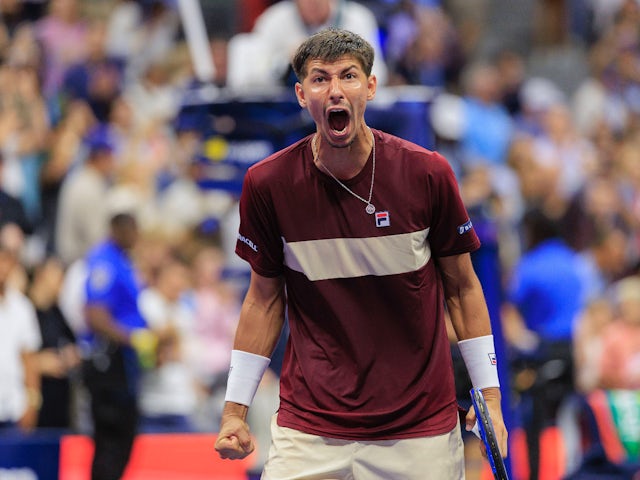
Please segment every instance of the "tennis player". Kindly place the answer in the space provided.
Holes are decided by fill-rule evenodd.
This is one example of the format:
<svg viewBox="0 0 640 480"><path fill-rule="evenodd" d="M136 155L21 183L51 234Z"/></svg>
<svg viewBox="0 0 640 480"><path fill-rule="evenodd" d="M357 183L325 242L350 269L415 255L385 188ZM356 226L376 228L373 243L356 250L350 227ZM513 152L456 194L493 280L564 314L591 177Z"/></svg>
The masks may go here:
<svg viewBox="0 0 640 480"><path fill-rule="evenodd" d="M292 62L298 81L294 88L300 107L307 109L316 124L316 132L251 167L246 175L240 202L241 221L236 250L252 267L250 286L243 304L233 350L224 409L216 449L222 458L238 459L247 456L254 448L245 416L277 342L286 314L291 328L281 376L281 406L272 421L272 442L262 478L268 480L305 479L464 479L464 458L450 350L445 328L445 308L451 318L474 387L483 391L504 456L507 452L507 435L500 407L500 394L493 339L484 296L469 255L480 244L459 194L456 179L447 161L441 155L366 125L364 117L367 103L375 97L377 81L371 73L374 56L372 47L359 36L344 30L326 29L308 38L298 49ZM466 418L467 430L476 422L473 412Z"/></svg>

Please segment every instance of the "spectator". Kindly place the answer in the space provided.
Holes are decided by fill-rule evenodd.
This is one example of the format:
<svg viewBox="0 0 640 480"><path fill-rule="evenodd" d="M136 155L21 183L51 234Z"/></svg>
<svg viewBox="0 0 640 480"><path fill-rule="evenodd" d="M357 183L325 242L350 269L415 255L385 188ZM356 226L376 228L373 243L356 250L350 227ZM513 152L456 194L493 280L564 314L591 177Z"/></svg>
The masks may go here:
<svg viewBox="0 0 640 480"><path fill-rule="evenodd" d="M139 34L138 29L143 20L143 12L141 4L135 0L118 0L112 4L106 26L106 48L109 55L119 59L126 64L134 57L139 48Z"/></svg>
<svg viewBox="0 0 640 480"><path fill-rule="evenodd" d="M114 99L111 105L110 115L107 124L109 132L113 135L114 150L118 159L118 163L121 163L126 156L135 149L127 147L130 143L135 143L139 129L130 99L120 95Z"/></svg>
<svg viewBox="0 0 640 480"><path fill-rule="evenodd" d="M70 65L65 72L61 89L66 101L83 100L87 102L99 122L103 123L108 120L112 103L121 92L124 87L124 66L122 61L114 57L108 55L106 48L106 26L104 21L96 20L91 23L87 38L87 56L77 63Z"/></svg>
<svg viewBox="0 0 640 480"><path fill-rule="evenodd" d="M58 95L66 69L72 65L85 59L87 54L87 48L88 24L81 10L82 6L79 0L51 0L48 13L34 24L37 38L44 50L44 62L43 95L48 100L52 100Z"/></svg>
<svg viewBox="0 0 640 480"><path fill-rule="evenodd" d="M544 169L536 160L533 137L526 135L515 136L510 146L507 163L509 168L514 172L517 178L521 197L526 209L540 208L545 211L557 211L562 209L557 206L559 202L554 194L555 177L548 169ZM521 231L521 224L516 228Z"/></svg>
<svg viewBox="0 0 640 480"><path fill-rule="evenodd" d="M6 64L15 67L32 68L40 75L43 61L43 51L36 37L35 27L32 23L26 21L16 25L16 28L11 37L10 42L7 46L6 59ZM37 84L40 91L41 85Z"/></svg>
<svg viewBox="0 0 640 480"><path fill-rule="evenodd" d="M190 344L195 334L193 309L186 301L185 295L190 285L190 273L186 265L177 258L171 256L160 265L154 283L143 290L139 299L140 309L149 326L159 337L156 367L146 372L143 376L140 394L140 402L142 417L141 430L149 432L189 432L195 429L192 420L197 404L197 395L196 380L193 371L187 363L184 348Z"/></svg>
<svg viewBox="0 0 640 480"><path fill-rule="evenodd" d="M86 262L84 258L80 258L65 268L64 276L62 280L58 297L58 304L61 311L76 338L84 337L87 333L88 328L84 313L84 307L86 300L86 296L84 291L85 287L87 273L86 268Z"/></svg>
<svg viewBox="0 0 640 480"><path fill-rule="evenodd" d="M113 152L114 144L110 134L102 125L94 129L90 132L87 139L88 155L85 163L75 172L66 178L62 186L60 194L56 230L55 248L59 256L66 265L85 255L87 251L106 235L108 221L105 200L110 189L112 176L115 169L115 165Z"/></svg>
<svg viewBox="0 0 640 480"><path fill-rule="evenodd" d="M543 132L534 141L535 159L542 168L549 170L556 179L554 187L555 195L561 200L561 209L581 189L589 177L594 175L598 169L597 158L593 146L589 140L580 136L577 132L568 107L563 103L556 103L548 108L543 114L542 121Z"/></svg>
<svg viewBox="0 0 640 480"><path fill-rule="evenodd" d="M573 347L573 353L575 369L575 384L578 391L586 394L597 388L600 380L600 361L604 354L603 331L606 326L613 321L614 317L613 307L607 298L601 298L588 304L579 317L574 330Z"/></svg>
<svg viewBox="0 0 640 480"><path fill-rule="evenodd" d="M115 13L122 16L118 19L123 22L119 25L114 22L110 22L108 40L110 46L109 51L115 54L117 52L124 53L126 60L126 75L127 83L133 83L145 72L150 65L160 62L167 57L170 51L174 48L179 31L180 19L176 11L169 2L158 0L152 0L141 4L143 9L131 4L138 3L124 1L116 3Z"/></svg>
<svg viewBox="0 0 640 480"><path fill-rule="evenodd" d="M627 211L626 206L622 198L620 190L614 179L609 175L591 175L586 179L586 183L573 197L564 212L562 217L563 235L567 242L576 250L582 250L592 242L594 238L598 238L602 231L617 229L624 231L627 236L634 228L631 211Z"/></svg>
<svg viewBox="0 0 640 480"><path fill-rule="evenodd" d="M18 253L9 242L6 234L9 224L0 229L0 320L0 376L3 380L0 384L0 429L17 428L27 431L31 430L36 426L41 402L40 380L36 359L36 353L40 347L41 341L35 310L30 301L8 282L18 262Z"/></svg>
<svg viewBox="0 0 640 480"><path fill-rule="evenodd" d="M179 111L179 96L177 88L173 83L172 73L167 62L158 60L146 66L136 81L130 82L124 91L124 95L131 107L135 125L143 131L157 124L169 124Z"/></svg>
<svg viewBox="0 0 640 480"><path fill-rule="evenodd" d="M17 261L14 266L8 279L7 284L22 293L26 295L29 281L29 274L26 266L23 260L27 243L25 235L18 225L12 223L8 223L1 227L0 235L7 249L15 253Z"/></svg>
<svg viewBox="0 0 640 480"><path fill-rule="evenodd" d="M221 189L208 189L200 186L200 182L206 178L207 168L211 163L207 158L199 154L195 154L179 175L163 190L157 195L157 205L162 221L162 229L167 232L179 236L194 229L207 220L213 220L217 221L226 215L232 208L236 202L235 196ZM178 138L184 138L184 134L180 134Z"/></svg>
<svg viewBox="0 0 640 480"><path fill-rule="evenodd" d="M0 124L0 148L4 157L4 163L1 188L20 200L30 221L34 222L39 216L39 189L37 172L38 156L45 145L50 125L46 106L41 93L38 72L35 67L27 65L4 65L0 66Z"/></svg>
<svg viewBox="0 0 640 480"><path fill-rule="evenodd" d="M222 88L227 86L229 58L228 49L229 39L219 37L215 37L210 39L210 42L213 64L215 71L213 82L216 86Z"/></svg>
<svg viewBox="0 0 640 480"><path fill-rule="evenodd" d="M51 256L36 268L28 293L36 311L42 339L42 345L37 357L41 376L42 404L38 419L38 427L70 429L73 425L72 410L72 375L80 363L80 353L76 345L76 338L58 306L57 301L65 269L58 260Z"/></svg>
<svg viewBox="0 0 640 480"><path fill-rule="evenodd" d="M552 106L565 102L565 96L556 84L552 81L543 77L531 77L523 81L518 91L517 100L519 104L519 111L514 115L515 125L518 134L536 138L544 133L544 115Z"/></svg>
<svg viewBox="0 0 640 480"><path fill-rule="evenodd" d="M463 73L462 81L465 94L464 99L464 115L465 123L460 140L463 153L463 163L465 167L470 167L475 164L487 164L493 167L506 165L507 155L514 127L513 121L505 107L500 103L502 98L501 80L495 67L486 63L476 63L468 66Z"/></svg>
<svg viewBox="0 0 640 480"><path fill-rule="evenodd" d="M379 25L372 11L356 1L316 0L283 0L270 6L257 18L251 34L240 34L231 39L229 57L230 62L228 83L229 87L243 87L250 86L268 88L274 85L292 84L293 78L290 62L294 52L300 43L310 35L324 28L332 26L349 30L362 36L374 46L375 56L373 71L380 85L386 85L388 73L379 38Z"/></svg>
<svg viewBox="0 0 640 480"><path fill-rule="evenodd" d="M55 240L60 194L63 185L67 177L75 174L77 169L82 168L85 152L83 142L87 135L96 125L96 119L87 103L78 99L67 104L62 117L50 133L49 147L40 171L40 193L42 204L42 219L40 223L40 233L45 241L47 253L55 252Z"/></svg>
<svg viewBox="0 0 640 480"><path fill-rule="evenodd" d="M21 24L28 20L26 8L23 1L17 0L9 0L7 1L3 1L0 5L0 17L2 20L2 25L6 30L6 34L8 37L12 37Z"/></svg>
<svg viewBox="0 0 640 480"><path fill-rule="evenodd" d="M526 213L523 221L525 226L525 251L509 277L507 288L508 304L504 307L511 313L518 313L523 322L522 327L526 328L507 336L513 345L518 346L522 339L535 337L534 347L540 346L539 342L559 343L559 348L563 350L570 347L573 322L576 314L580 312L582 305L581 279L578 275L578 255L560 238L560 231L555 221L541 210L534 209ZM516 325L515 318L508 314L505 317L505 331L512 332Z"/></svg>
<svg viewBox="0 0 640 480"><path fill-rule="evenodd" d="M627 257L628 259L627 236L624 231L618 228L598 227L590 239L590 243L579 255L582 260L579 270L583 283L584 300L586 304L599 299L604 296L609 286L628 271Z"/></svg>
<svg viewBox="0 0 640 480"><path fill-rule="evenodd" d="M128 463L138 426L139 415L138 402L138 384L140 373L140 363L151 366L155 342L138 308L138 298L141 287L137 281L134 267L130 255L138 237L138 229L136 219L127 213L118 213L110 219L110 233L107 240L93 248L87 255L86 318L90 333L85 340L88 354L83 367L84 381L90 396L95 450L92 462L91 480L116 480L120 479Z"/></svg>
<svg viewBox="0 0 640 480"><path fill-rule="evenodd" d="M637 168L640 163L640 152L637 139L630 139L632 140L622 142L616 152L615 162L612 167L617 187L622 204L621 212L630 231L630 246L637 262L640 255L640 169Z"/></svg>
<svg viewBox="0 0 640 480"><path fill-rule="evenodd" d="M503 84L503 89L502 102L505 107L511 116L517 116L522 112L521 92L526 80L526 61L523 55L507 47L496 55L495 64Z"/></svg>
<svg viewBox="0 0 640 480"><path fill-rule="evenodd" d="M534 378L526 384L516 382L516 387L531 403L531 409L523 420L527 438L531 478L538 478L539 466L539 436L544 428L554 424L557 410L565 397L574 390L573 351L572 341L574 322L584 306L581 278L578 273L579 261L577 254L563 242L555 220L540 210L530 210L524 217L526 251L514 267L507 284L507 300L503 307L504 334L514 353L513 368L530 373ZM545 368L551 364L554 368ZM529 377L522 375L521 379Z"/></svg>
<svg viewBox="0 0 640 480"><path fill-rule="evenodd" d="M224 255L220 249L211 246L201 248L196 253L191 262L193 271L193 301L195 312L195 333L194 342L191 346L192 366L199 375L203 383L214 389L225 383L230 357L229 347L233 345L233 340L240 308L240 299L237 293L228 283L223 280Z"/></svg>
<svg viewBox="0 0 640 480"><path fill-rule="evenodd" d="M612 60L612 52L609 45L600 44L594 47L589 53L590 75L580 83L571 98L571 106L576 126L583 135L591 137L602 127L612 130L618 134L624 131L624 126L629 116L628 106L619 100L610 89L609 73L610 69L609 64Z"/></svg>
<svg viewBox="0 0 640 480"><path fill-rule="evenodd" d="M417 17L418 13L419 5L415 2L411 0L401 0L394 3L384 23L384 29L386 33L386 39L384 43L384 50L386 62L390 69L390 73L393 74L397 65L418 34L419 29Z"/></svg>
<svg viewBox="0 0 640 480"><path fill-rule="evenodd" d="M394 54L397 58L393 62L393 74L398 75L393 79L393 83L425 85L437 88L442 88L450 84L457 76L461 58L456 34L449 18L441 8L426 8L415 4L414 11L415 32L411 36L411 40L400 55ZM391 22L389 33L398 39L397 29L407 29L405 17L403 15L394 19L400 23ZM411 29L407 33L411 35Z"/></svg>
<svg viewBox="0 0 640 480"><path fill-rule="evenodd" d="M602 329L602 352L606 352L600 358L600 371L599 386L608 389L640 390L640 276L631 276L623 279L613 285L613 295L614 319Z"/></svg>
<svg viewBox="0 0 640 480"><path fill-rule="evenodd" d="M21 229L23 233L27 234L32 232L32 226L25 213L22 203L16 198L4 191L0 183L0 227L10 223L16 225ZM0 150L0 181L3 177L3 172L4 162L2 153Z"/></svg>

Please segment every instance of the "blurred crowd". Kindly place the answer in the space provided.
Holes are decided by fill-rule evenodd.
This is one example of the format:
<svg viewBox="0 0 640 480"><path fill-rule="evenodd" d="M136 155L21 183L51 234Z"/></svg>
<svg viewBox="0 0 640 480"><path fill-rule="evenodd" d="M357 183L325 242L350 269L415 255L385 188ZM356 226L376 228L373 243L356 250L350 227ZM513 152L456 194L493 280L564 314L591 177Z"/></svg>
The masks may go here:
<svg viewBox="0 0 640 480"><path fill-rule="evenodd" d="M19 304L35 322L29 333L15 334L17 351L30 356L23 404L39 408L23 417L7 389L0 387L0 424L20 419L22 427L83 428L87 405L76 389L84 334L83 263L89 250L107 237L109 219L124 211L135 214L141 234L132 254L144 288L139 308L153 330L162 333L155 366L143 378L141 406L146 428L215 429L244 282L229 274L233 261L237 199L233 192L200 188L203 131L178 115L186 92L208 81L219 90L265 89L292 84L288 59L300 39L327 24L352 29L375 44L379 89L421 85L434 89L430 118L436 148L451 161L474 224L488 224L499 249L502 324L512 373L512 386L526 423L553 422L560 404L574 391L640 390L640 3L636 0L536 0L515 2L494 0L286 0L200 1L213 71L210 79L198 78L177 0L0 0L0 261L0 292L0 338L5 337L7 315L17 315L6 292L21 292ZM157 421L178 416L187 423ZM551 364L562 368L552 372L538 367Z"/></svg>

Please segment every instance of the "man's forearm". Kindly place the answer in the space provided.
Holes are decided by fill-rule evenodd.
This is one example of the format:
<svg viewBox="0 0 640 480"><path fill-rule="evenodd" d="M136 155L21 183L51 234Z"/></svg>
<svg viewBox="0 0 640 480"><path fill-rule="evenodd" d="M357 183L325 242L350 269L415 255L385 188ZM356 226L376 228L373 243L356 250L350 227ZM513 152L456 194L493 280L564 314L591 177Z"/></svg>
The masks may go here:
<svg viewBox="0 0 640 480"><path fill-rule="evenodd" d="M36 352L23 352L21 356L22 356L24 371L24 384L29 406L37 410L39 409L42 401L41 392L41 377L37 362Z"/></svg>
<svg viewBox="0 0 640 480"><path fill-rule="evenodd" d="M129 332L128 332L117 325L107 310L98 306L87 307L87 322L90 328L95 332L116 343L124 345L129 345L130 343Z"/></svg>

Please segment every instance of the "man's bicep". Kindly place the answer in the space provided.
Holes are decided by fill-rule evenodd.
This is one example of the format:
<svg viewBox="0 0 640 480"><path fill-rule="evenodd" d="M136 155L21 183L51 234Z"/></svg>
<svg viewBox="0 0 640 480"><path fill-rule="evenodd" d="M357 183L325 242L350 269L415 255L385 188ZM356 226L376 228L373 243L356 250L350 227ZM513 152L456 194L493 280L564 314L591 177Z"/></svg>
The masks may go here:
<svg viewBox="0 0 640 480"><path fill-rule="evenodd" d="M470 255L466 253L445 257L439 257L438 261L442 276L446 302L454 329L459 340L490 334L490 323L486 304L480 282L474 270Z"/></svg>
<svg viewBox="0 0 640 480"><path fill-rule="evenodd" d="M476 283L477 279L471 260L470 254L464 253L450 256L438 257L437 261L441 272L445 290L445 294L457 292L459 289L470 288Z"/></svg>

